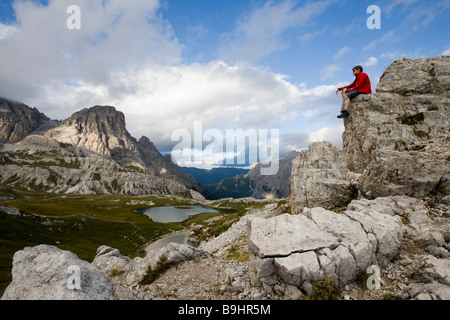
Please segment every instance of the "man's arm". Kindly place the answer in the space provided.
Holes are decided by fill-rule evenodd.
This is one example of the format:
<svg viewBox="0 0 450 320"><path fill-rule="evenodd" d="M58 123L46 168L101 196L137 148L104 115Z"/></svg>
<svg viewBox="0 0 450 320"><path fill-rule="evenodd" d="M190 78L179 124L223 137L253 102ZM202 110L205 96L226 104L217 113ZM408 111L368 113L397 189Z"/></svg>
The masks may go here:
<svg viewBox="0 0 450 320"><path fill-rule="evenodd" d="M351 84L350 85L343 87L337 89L340 91L344 90L342 89L347 89L355 86L356 84L356 80Z"/></svg>

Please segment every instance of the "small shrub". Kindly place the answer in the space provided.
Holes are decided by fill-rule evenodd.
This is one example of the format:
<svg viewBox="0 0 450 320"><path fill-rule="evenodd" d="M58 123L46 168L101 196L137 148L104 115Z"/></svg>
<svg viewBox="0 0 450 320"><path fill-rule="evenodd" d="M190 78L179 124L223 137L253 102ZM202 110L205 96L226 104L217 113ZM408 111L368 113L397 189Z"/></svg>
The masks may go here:
<svg viewBox="0 0 450 320"><path fill-rule="evenodd" d="M161 275L171 267L175 264L171 263L170 262L169 264L168 259L165 255L161 255L160 259L159 260L155 269L153 269L149 266L146 273L140 283L142 285L148 285L152 283Z"/></svg>
<svg viewBox="0 0 450 320"><path fill-rule="evenodd" d="M247 261L250 257L250 256L248 251L244 252L239 252L240 247L239 245L235 245L228 249L227 248L228 254L227 259L230 260L243 261Z"/></svg>
<svg viewBox="0 0 450 320"><path fill-rule="evenodd" d="M123 274L125 271L124 270L114 269L110 271L109 276L109 277L113 277Z"/></svg>
<svg viewBox="0 0 450 320"><path fill-rule="evenodd" d="M100 173L93 173L92 178L94 181L100 181L101 179Z"/></svg>
<svg viewBox="0 0 450 320"><path fill-rule="evenodd" d="M426 132L421 130L413 130L413 132L417 137L422 138L430 138L429 133Z"/></svg>
<svg viewBox="0 0 450 320"><path fill-rule="evenodd" d="M424 121L424 113L422 112L414 115L405 115L397 118L397 120L403 124L408 125L414 125L420 122Z"/></svg>
<svg viewBox="0 0 450 320"><path fill-rule="evenodd" d="M406 147L406 142L403 140L396 140L398 141L394 141L395 145L395 150L399 150L399 148L404 147L407 151L408 149Z"/></svg>
<svg viewBox="0 0 450 320"><path fill-rule="evenodd" d="M342 292L342 289L336 286L333 279L327 276L322 279L317 281L312 281L311 284L316 294L311 295L307 295L302 298L305 300L337 300L340 296Z"/></svg>

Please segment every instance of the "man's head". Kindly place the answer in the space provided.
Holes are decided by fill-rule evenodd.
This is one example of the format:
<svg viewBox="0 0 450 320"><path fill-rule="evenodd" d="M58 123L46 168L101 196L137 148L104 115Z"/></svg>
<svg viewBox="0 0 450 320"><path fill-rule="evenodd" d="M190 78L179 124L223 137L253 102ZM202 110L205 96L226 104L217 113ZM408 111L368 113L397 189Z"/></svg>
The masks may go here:
<svg viewBox="0 0 450 320"><path fill-rule="evenodd" d="M363 72L363 67L358 65L359 66L355 66L352 70L355 76L361 72Z"/></svg>

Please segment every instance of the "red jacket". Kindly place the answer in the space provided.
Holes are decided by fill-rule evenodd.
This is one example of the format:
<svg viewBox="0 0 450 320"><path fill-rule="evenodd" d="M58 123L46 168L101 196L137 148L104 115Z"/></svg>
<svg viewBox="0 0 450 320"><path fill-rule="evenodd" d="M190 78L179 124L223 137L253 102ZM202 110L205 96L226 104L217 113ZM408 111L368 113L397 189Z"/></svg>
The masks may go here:
<svg viewBox="0 0 450 320"><path fill-rule="evenodd" d="M351 88L347 93L357 90L361 93L371 94L372 93L370 80L367 74L365 73L360 72L356 77L355 81L351 84L347 86L338 89L340 90Z"/></svg>

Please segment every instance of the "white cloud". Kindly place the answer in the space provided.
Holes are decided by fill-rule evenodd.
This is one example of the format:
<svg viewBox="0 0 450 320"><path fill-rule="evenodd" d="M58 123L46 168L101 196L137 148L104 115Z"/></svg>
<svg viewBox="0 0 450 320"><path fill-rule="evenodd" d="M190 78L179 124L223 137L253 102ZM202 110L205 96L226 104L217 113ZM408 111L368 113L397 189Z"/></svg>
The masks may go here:
<svg viewBox="0 0 450 320"><path fill-rule="evenodd" d="M343 47L333 56L333 60L336 61L342 58L346 54L351 51L351 48L347 47Z"/></svg>
<svg viewBox="0 0 450 320"><path fill-rule="evenodd" d="M296 86L286 81L285 77L260 68L245 66L230 66L218 60L207 64L150 67L137 71L117 72L112 75L112 82L118 88L126 87L120 95L112 95L113 88L105 85L81 82L77 85L56 82L46 86L41 97L29 104L35 106L52 118L60 117L63 110L66 117L82 108L89 107L95 104L112 105L126 114L127 128L136 139L143 135L148 136L162 152L170 151L177 142L170 142L172 133L177 129L185 129L193 134L195 121L202 121L203 130L217 129L225 133L226 129L240 128L245 129L275 129L284 128L286 122L299 116L312 121L323 116L317 109L336 104L336 89L339 85L326 85L308 88L304 84Z"/></svg>
<svg viewBox="0 0 450 320"><path fill-rule="evenodd" d="M371 57L363 64L367 67L376 66L378 63L378 59L374 57Z"/></svg>
<svg viewBox="0 0 450 320"><path fill-rule="evenodd" d="M446 56L450 55L450 46L449 48L442 52L443 53L441 54Z"/></svg>
<svg viewBox="0 0 450 320"><path fill-rule="evenodd" d="M312 32L308 32L298 36L298 40L299 40L304 43L310 41L315 38L321 35L327 31L328 27L327 25L320 30Z"/></svg>
<svg viewBox="0 0 450 320"><path fill-rule="evenodd" d="M328 65L323 68L320 73L322 81L323 80L329 80L334 78L335 73L341 70L341 66L337 64L331 64L333 65Z"/></svg>
<svg viewBox="0 0 450 320"><path fill-rule="evenodd" d="M18 1L13 3L18 22L10 27L18 30L4 41L0 55L0 68L2 75L0 82L0 94L19 99L26 99L38 95L42 85L46 85L54 81L75 83L81 80L87 83L115 85L111 81L111 72L126 69L137 69L150 64L172 64L180 61L181 49L170 25L161 18L159 0L135 0L132 5L120 0L101 1L77 0L52 0L45 6L29 1ZM77 4L81 10L81 30L69 30L66 25L66 21L69 16L66 12L67 6Z"/></svg>
<svg viewBox="0 0 450 320"><path fill-rule="evenodd" d="M14 35L18 30L14 27L9 25L7 25L0 23L0 41L3 40L7 39Z"/></svg>
<svg viewBox="0 0 450 320"><path fill-rule="evenodd" d="M342 147L342 135L345 129L343 125L338 125L340 126L329 127L325 127L315 132L309 133L308 138L309 143L325 141L331 142L334 146Z"/></svg>
<svg viewBox="0 0 450 320"><path fill-rule="evenodd" d="M318 88L308 89L296 86L286 81L284 76L257 67L241 66L230 66L220 61L214 61L208 64L149 67L138 70L114 72L111 76L111 82L115 86L82 82L76 85L53 82L45 86L42 97L33 101L33 106L47 106L41 110L53 117L61 114L60 106L64 104L66 116L83 107L89 107L94 103L113 105L125 113L129 131L135 136L146 135L156 142L162 144L167 144L173 130L180 128L192 130L195 121L203 121L204 128L272 128L282 126L282 121L295 117L297 113L315 105L311 102L324 100L331 91ZM120 94L113 92L116 87Z"/></svg>

